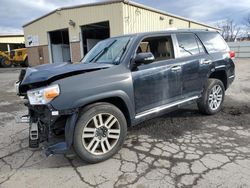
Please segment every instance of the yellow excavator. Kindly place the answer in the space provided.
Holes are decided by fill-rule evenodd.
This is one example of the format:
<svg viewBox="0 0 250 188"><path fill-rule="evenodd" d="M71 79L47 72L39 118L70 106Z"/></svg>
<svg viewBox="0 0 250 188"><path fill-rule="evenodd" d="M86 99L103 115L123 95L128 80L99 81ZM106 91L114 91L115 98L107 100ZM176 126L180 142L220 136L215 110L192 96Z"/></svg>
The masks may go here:
<svg viewBox="0 0 250 188"><path fill-rule="evenodd" d="M10 54L10 58L11 62L15 65L20 65L24 67L28 67L29 66L28 62L27 49L25 48L18 48L20 49L11 50Z"/></svg>
<svg viewBox="0 0 250 188"><path fill-rule="evenodd" d="M10 56L9 52L4 52L0 51L0 66L7 68L5 67L11 67L12 65L12 61L10 60Z"/></svg>
<svg viewBox="0 0 250 188"><path fill-rule="evenodd" d="M27 51L26 48L19 48L21 49L15 49L10 51L12 52L4 52L0 51L0 66L5 68L9 67L13 66L11 65L17 66L21 65L23 67L27 67L29 66L28 61Z"/></svg>

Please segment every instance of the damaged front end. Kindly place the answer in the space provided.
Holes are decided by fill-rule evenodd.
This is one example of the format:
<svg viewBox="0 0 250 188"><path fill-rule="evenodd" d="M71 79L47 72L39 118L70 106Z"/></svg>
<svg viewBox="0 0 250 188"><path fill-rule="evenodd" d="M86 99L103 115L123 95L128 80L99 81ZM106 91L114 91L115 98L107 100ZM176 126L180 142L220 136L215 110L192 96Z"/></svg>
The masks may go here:
<svg viewBox="0 0 250 188"><path fill-rule="evenodd" d="M71 146L73 141L73 137L74 129L77 118L78 113L78 109L58 111L54 109L51 105L41 105L33 106L25 103L29 110L29 124L30 128L29 135L29 148L38 148L40 143L45 141L49 144L45 152L47 156L53 154L64 153L69 150Z"/></svg>
<svg viewBox="0 0 250 188"><path fill-rule="evenodd" d="M41 91L41 88L47 88L51 86L46 86L37 84L21 85L26 71L22 70L19 77L19 81L16 82L16 86L17 94L24 100L24 104L28 109L28 115L23 116L18 119L18 122L23 123L29 123L29 148L38 148L41 142L47 142L45 153L48 156L54 154L64 153L70 149L73 141L73 137L74 129L77 119L78 113L78 109L60 110L54 109L52 105L51 105L45 101L40 101L36 98L39 98L39 92L35 91ZM35 99L30 98L32 94L36 97ZM46 95L43 92L42 95Z"/></svg>
<svg viewBox="0 0 250 188"><path fill-rule="evenodd" d="M41 142L47 141L49 145L46 150L46 155L49 155L59 153L63 153L71 147L73 140L73 134L78 115L78 108L64 109L55 109L50 103L60 97L60 93L63 92L61 86L55 83L57 80L64 79L68 77L100 70L113 66L109 64L86 64L82 63L76 64L62 63L60 64L47 64L21 70L19 79L16 83L16 87L17 95L24 99L25 106L27 106L29 111L28 115L22 116L19 121L29 123L30 129L29 144L31 148L37 148Z"/></svg>

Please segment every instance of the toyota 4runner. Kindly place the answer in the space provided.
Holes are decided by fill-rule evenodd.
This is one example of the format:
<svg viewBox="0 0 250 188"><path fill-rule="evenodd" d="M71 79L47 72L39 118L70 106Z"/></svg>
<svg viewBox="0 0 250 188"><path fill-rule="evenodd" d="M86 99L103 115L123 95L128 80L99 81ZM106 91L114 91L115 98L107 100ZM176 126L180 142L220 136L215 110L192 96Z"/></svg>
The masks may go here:
<svg viewBox="0 0 250 188"><path fill-rule="evenodd" d="M28 115L20 117L20 121L29 123L29 147L34 148L39 147L39 143L46 141L47 145L46 150L46 155L64 153L73 148L80 157L87 162L94 163L108 159L120 150L125 139L128 127L162 114L170 109L195 102L203 114L213 115L221 110L226 90L235 78L233 58L235 56L218 32L213 31L191 30L180 30L174 31L154 32L126 35L107 39L100 42L88 52L80 63L73 64L69 63L53 64L47 64L22 70L16 84L18 95L23 97L29 111Z"/></svg>

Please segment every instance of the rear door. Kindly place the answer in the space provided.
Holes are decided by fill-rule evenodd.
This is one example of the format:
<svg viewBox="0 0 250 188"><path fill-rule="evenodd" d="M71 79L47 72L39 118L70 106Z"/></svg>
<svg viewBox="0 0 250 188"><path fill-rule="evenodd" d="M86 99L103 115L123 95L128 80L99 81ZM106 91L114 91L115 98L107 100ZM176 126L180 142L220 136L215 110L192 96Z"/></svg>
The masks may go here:
<svg viewBox="0 0 250 188"><path fill-rule="evenodd" d="M172 38L171 35L161 36L150 37L143 39L137 49L137 54L143 52L151 52L155 57L155 62L148 64L143 64L136 67L132 70L132 73L134 89L135 103L136 113L140 113L163 105L177 100L181 98L181 91L182 87L181 80L181 67L179 64L179 62L174 59L174 51L173 47Z"/></svg>
<svg viewBox="0 0 250 188"><path fill-rule="evenodd" d="M202 91L204 83L206 80L208 71L210 70L211 62L212 64L211 58L205 51L205 50L203 46L200 41L195 34L191 33L177 33L176 36L178 42L178 46L179 50L178 58L182 65L182 75L183 79L182 84L182 96L185 98L200 95Z"/></svg>

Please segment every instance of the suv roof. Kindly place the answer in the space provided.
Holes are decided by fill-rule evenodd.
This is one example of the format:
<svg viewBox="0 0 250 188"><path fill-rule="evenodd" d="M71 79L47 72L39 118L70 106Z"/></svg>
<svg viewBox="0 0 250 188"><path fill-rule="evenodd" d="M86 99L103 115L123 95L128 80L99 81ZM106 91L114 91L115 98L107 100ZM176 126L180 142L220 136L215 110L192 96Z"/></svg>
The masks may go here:
<svg viewBox="0 0 250 188"><path fill-rule="evenodd" d="M218 33L218 31L203 29L179 29L175 30L168 30L158 31L144 32L131 34L121 35L120 35L116 37L127 36L133 36L142 37L148 35L165 34L183 33L191 33L189 32L194 33ZM115 36L114 38L116 38Z"/></svg>

